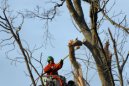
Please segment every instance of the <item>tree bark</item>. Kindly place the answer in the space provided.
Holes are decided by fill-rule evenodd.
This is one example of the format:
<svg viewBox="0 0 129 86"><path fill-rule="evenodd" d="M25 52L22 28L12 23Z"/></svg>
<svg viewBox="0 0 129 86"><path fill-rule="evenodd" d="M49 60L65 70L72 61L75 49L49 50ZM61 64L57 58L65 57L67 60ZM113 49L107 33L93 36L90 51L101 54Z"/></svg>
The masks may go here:
<svg viewBox="0 0 129 86"><path fill-rule="evenodd" d="M98 4L96 0L95 1L91 1L90 4L90 10L91 26L91 30L87 25L86 21L85 21L81 5L81 0L73 0L73 3L72 0L66 0L67 7L71 15L80 29L85 38L86 42L85 40L84 44L91 52L93 56L96 63L97 68L98 72L102 85L103 86L114 86L114 82L113 77L111 71L108 66L107 61L106 55L104 51L103 46L97 32L97 20L98 8ZM74 52L72 46L70 49L71 52L69 53L73 53L70 57L72 58L76 58L74 57Z"/></svg>
<svg viewBox="0 0 129 86"><path fill-rule="evenodd" d="M83 44L79 41L74 41L72 40L70 41L68 47L69 45L69 58L71 63L74 70L73 72L75 81L76 81L77 86L86 86L85 80L84 80L82 71L81 66L77 61L75 57L75 51L74 47L77 46L79 46Z"/></svg>

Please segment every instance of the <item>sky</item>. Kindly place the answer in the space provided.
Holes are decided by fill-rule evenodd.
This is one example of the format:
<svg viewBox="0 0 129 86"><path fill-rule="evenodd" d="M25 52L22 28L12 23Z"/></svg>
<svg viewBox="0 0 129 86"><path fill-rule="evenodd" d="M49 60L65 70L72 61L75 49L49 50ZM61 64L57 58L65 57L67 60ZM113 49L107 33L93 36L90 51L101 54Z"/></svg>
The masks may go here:
<svg viewBox="0 0 129 86"><path fill-rule="evenodd" d="M83 40L83 37L81 33L77 31L72 23L70 15L69 16L68 11L65 7L65 5L58 11L60 11L59 15L53 21L49 23L49 30L52 35L52 39L50 44L50 42L48 42L47 46L45 46L33 55L36 57L39 57L40 53L43 52L44 60L44 65L47 64L46 60L47 56L51 55L52 56L55 58L55 62L57 62L68 54L68 41L72 39L74 39L78 37L78 39ZM8 60L5 55L5 52L11 47L9 46L1 49L0 50L0 56L1 54L0 61L0 86L29 86L31 82L28 76L27 77L25 73L26 69L25 64L23 63L12 64L12 61ZM43 39L45 28L44 30L44 25L43 21L35 19L25 19L25 23L23 24L23 28L20 34L21 38L27 41L31 49L33 49L35 45L38 46L39 46L44 43L44 39ZM32 10L38 5L44 8L44 9L48 9L51 5L49 7L48 3L43 3L48 0L8 0L9 2L10 8L14 10L15 11L24 11L25 9ZM129 14L129 11L127 7L129 2L128 0L117 0L116 7L115 8L116 10L115 10L117 13L117 10L123 10L126 14ZM63 68L58 72L62 75L65 75L69 70L71 68L70 63L68 59L67 58L64 62L64 64ZM9 56L12 58L17 57L15 56L19 55L19 51L17 48L17 50L10 53L9 52ZM99 86L101 86L100 85L99 81L94 81L94 83L90 86L94 86L96 84ZM96 73L92 73L88 76L90 77L95 74L96 74L94 80L98 77ZM5 37L7 36L4 33L0 38ZM90 15L86 13L84 13L87 15ZM129 16L126 17L129 19ZM2 0L0 0L1 3ZM18 21L15 22L18 23ZM119 1L119 4L117 4L118 3Z"/></svg>

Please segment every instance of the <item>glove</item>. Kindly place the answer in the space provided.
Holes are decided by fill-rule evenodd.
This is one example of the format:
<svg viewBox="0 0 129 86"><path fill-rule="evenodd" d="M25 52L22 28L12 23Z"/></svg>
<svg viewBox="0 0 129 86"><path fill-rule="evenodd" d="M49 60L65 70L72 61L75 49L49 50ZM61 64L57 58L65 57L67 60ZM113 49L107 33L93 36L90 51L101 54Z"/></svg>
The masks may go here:
<svg viewBox="0 0 129 86"><path fill-rule="evenodd" d="M61 58L60 63L61 64L63 64L63 60Z"/></svg>

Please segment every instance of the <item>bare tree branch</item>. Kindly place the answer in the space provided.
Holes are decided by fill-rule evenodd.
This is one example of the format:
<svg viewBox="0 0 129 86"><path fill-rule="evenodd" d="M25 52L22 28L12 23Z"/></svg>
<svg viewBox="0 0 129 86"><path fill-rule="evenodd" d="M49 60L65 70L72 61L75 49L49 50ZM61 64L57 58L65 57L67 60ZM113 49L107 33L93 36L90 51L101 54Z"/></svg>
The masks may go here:
<svg viewBox="0 0 129 86"><path fill-rule="evenodd" d="M129 51L126 57L121 66L121 71L123 71L123 69L129 57Z"/></svg>
<svg viewBox="0 0 129 86"><path fill-rule="evenodd" d="M26 63L27 68L30 75L30 77L32 81L34 86L36 86L36 83L35 83L33 75L29 66L29 65L26 53L25 52L22 44L19 36L19 33L18 32L22 29L20 28L19 27L18 31L14 32L14 28L15 29L12 23L13 19L11 20L10 18L10 21L8 16L7 18L6 11L7 8L4 8L3 10L4 20L2 21L6 22L6 26L7 25L9 29L6 30L9 30L12 35L10 39L7 40L9 40L13 37L17 43L24 57L24 59ZM3 27L3 29L7 29L5 28Z"/></svg>
<svg viewBox="0 0 129 86"><path fill-rule="evenodd" d="M108 29L111 39L113 43L113 46L116 59L117 67L119 75L120 85L123 86L124 86L123 79L123 77L121 67L119 62L119 58L117 52L117 48L115 39L114 39L110 30L111 29Z"/></svg>
<svg viewBox="0 0 129 86"><path fill-rule="evenodd" d="M106 18L108 20L109 20L110 23L120 28L125 31L125 32L129 34L129 30L128 32L129 28L127 27L125 27L120 24L122 23L119 24L114 21L107 15L106 14L103 10L102 13ZM125 18L124 17L124 19L125 19Z"/></svg>
<svg viewBox="0 0 129 86"><path fill-rule="evenodd" d="M28 13L25 15L31 18L37 17L38 18L45 20L53 20L55 17L57 13L57 8L62 7L60 6L64 6L63 5L65 1L66 0L62 0L61 3L52 2L55 3L55 6L51 9L47 11L45 11L45 12L40 14L40 8L38 5L34 11L27 11L29 10L25 11Z"/></svg>

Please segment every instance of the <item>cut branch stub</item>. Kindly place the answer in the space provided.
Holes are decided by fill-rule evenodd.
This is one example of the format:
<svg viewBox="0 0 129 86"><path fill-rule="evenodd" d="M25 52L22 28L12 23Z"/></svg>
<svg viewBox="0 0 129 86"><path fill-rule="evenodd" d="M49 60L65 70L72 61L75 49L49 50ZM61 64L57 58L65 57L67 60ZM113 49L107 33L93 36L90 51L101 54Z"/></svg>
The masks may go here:
<svg viewBox="0 0 129 86"><path fill-rule="evenodd" d="M71 62L71 64L72 64L74 68L79 68L79 65L77 61L76 62L75 53L75 48L74 50L75 46L77 50L82 44L82 42L78 40L70 40L68 45L69 47L69 58Z"/></svg>
<svg viewBox="0 0 129 86"><path fill-rule="evenodd" d="M75 49L74 48L77 47L76 49L78 49L82 44L82 42L76 39L77 40L70 40L68 45L69 47L69 58L72 65L74 72L73 70L74 77L75 83L76 81L77 86L86 86L85 80L84 80L82 71L81 66L77 61L75 57Z"/></svg>
<svg viewBox="0 0 129 86"><path fill-rule="evenodd" d="M69 46L74 46L72 47L78 46L82 46L82 42L81 41L76 39L77 40L70 40L69 42Z"/></svg>

